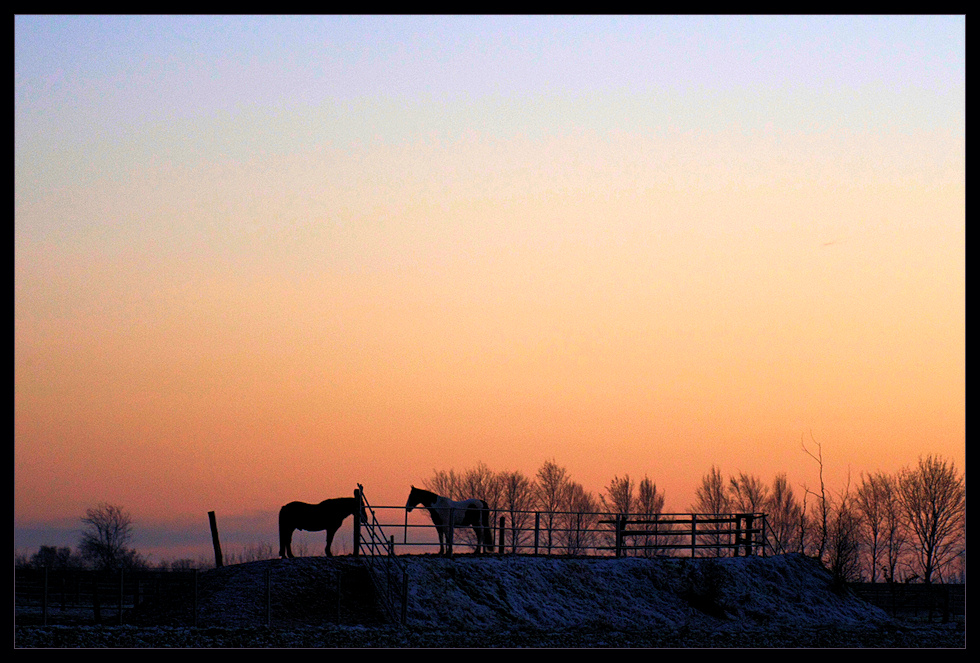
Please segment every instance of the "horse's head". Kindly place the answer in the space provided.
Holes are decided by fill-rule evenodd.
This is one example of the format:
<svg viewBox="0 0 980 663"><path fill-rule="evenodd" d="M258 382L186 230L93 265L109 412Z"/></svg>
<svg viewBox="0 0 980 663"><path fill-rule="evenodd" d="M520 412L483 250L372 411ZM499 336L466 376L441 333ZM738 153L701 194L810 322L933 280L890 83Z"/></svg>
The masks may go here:
<svg viewBox="0 0 980 663"><path fill-rule="evenodd" d="M413 509L420 501L418 497L418 491L413 485L411 488L410 494L406 503L406 511L410 513Z"/></svg>
<svg viewBox="0 0 980 663"><path fill-rule="evenodd" d="M367 511L363 503L360 506L360 523L367 523L368 521Z"/></svg>

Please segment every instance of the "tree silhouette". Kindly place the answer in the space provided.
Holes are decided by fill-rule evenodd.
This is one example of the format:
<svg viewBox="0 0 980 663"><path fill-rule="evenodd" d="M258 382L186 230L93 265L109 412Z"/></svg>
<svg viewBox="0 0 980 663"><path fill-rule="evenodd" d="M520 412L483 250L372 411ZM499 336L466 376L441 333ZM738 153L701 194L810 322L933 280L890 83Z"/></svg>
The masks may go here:
<svg viewBox="0 0 980 663"><path fill-rule="evenodd" d="M579 554L596 544L596 535L595 526L598 520L599 502L590 491L585 490L581 484L569 480L565 494L565 501L560 508L562 512L561 516L558 520L561 524L559 538L566 554Z"/></svg>
<svg viewBox="0 0 980 663"><path fill-rule="evenodd" d="M915 559L917 570L925 583L931 583L936 572L941 576L943 568L960 554L965 534L965 487L963 478L951 463L930 456L920 460L917 467L913 469L906 468L900 474L898 480L898 496L908 524L918 543Z"/></svg>
<svg viewBox="0 0 980 663"><path fill-rule="evenodd" d="M811 432L811 441L816 447L816 451L810 451L801 435L801 444L804 452L818 463L820 490L818 494L805 489L805 493L814 494L818 501L816 514L810 518L806 517L805 504L801 520L801 537L804 537L804 548L808 548L806 539L807 533L811 535L812 540L809 547L815 557L823 562L829 535L830 503L826 493L823 470L822 444L815 440ZM810 526L810 522L815 523L815 527Z"/></svg>
<svg viewBox="0 0 980 663"><path fill-rule="evenodd" d="M708 474L703 476L701 484L696 490L696 500L691 508L693 512L706 514L727 513L730 509L730 502L720 470L713 465Z"/></svg>
<svg viewBox="0 0 980 663"><path fill-rule="evenodd" d="M737 478L732 476L729 480L730 504L738 513L754 513L761 512L767 503L769 494L767 486L756 476L740 472Z"/></svg>
<svg viewBox="0 0 980 663"><path fill-rule="evenodd" d="M606 495L601 495L600 498L604 508L618 514L631 514L634 510L634 484L627 473L623 478L615 476L606 488Z"/></svg>
<svg viewBox="0 0 980 663"><path fill-rule="evenodd" d="M501 502L499 506L500 510L508 516L508 528L511 533L511 541L512 551L524 545L532 535L527 531L533 517L529 512L534 509L536 496L534 483L522 473L518 471L500 473L499 478L501 489Z"/></svg>
<svg viewBox="0 0 980 663"><path fill-rule="evenodd" d="M645 520L651 520L663 512L665 501L665 495L663 491L659 491L655 483L645 476L639 484L637 506L639 515ZM648 524L645 529L650 530L651 528L657 530L657 534L643 536L642 556L652 556L662 552L662 546L668 543L671 537L669 531L671 525L659 525L655 527Z"/></svg>
<svg viewBox="0 0 980 663"><path fill-rule="evenodd" d="M546 548L549 554L554 544L554 534L559 513L567 503L570 490L570 480L566 469L560 466L553 460L547 460L537 472L538 506L543 513L545 540Z"/></svg>
<svg viewBox="0 0 980 663"><path fill-rule="evenodd" d="M80 568L83 566L83 560L74 555L69 547L59 547L55 546L41 545L38 552L34 553L25 564L26 568L58 570Z"/></svg>
<svg viewBox="0 0 980 663"><path fill-rule="evenodd" d="M834 581L840 585L860 579L860 517L848 487L844 488L830 510L828 538L828 566Z"/></svg>
<svg viewBox="0 0 980 663"><path fill-rule="evenodd" d="M84 525L79 547L80 554L100 570L114 570L120 568L144 567L145 563L136 552L127 547L133 533L132 518L121 507L101 502L96 508L87 509L86 516L81 519Z"/></svg>
<svg viewBox="0 0 980 663"><path fill-rule="evenodd" d="M696 502L690 509L697 514L721 514L730 512L730 499L720 470L713 465L708 474L703 476L701 485L696 489ZM722 536L718 534L713 534L708 537L710 544L719 545L722 541ZM720 551L724 549L715 548Z"/></svg>
<svg viewBox="0 0 980 663"><path fill-rule="evenodd" d="M869 475L862 474L861 482L857 489L855 505L861 516L861 537L866 552L868 575L870 582L878 581L879 570L884 570L886 579L892 579L897 558L891 563L888 549L889 540L894 541L895 531L890 529L898 524L894 483L890 477L879 471ZM889 565L881 564L885 560L889 560Z"/></svg>
<svg viewBox="0 0 980 663"><path fill-rule="evenodd" d="M802 508L797 501L785 473L779 473L774 479L765 507L773 541L773 545L776 550L782 552L801 552L802 548L798 526L801 515Z"/></svg>

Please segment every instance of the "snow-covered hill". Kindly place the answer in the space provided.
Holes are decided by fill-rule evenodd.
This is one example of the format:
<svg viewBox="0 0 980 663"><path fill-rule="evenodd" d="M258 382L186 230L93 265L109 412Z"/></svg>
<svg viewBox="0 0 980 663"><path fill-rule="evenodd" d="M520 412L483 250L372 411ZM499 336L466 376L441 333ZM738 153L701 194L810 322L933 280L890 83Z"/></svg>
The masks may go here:
<svg viewBox="0 0 980 663"><path fill-rule="evenodd" d="M399 557L408 577L406 626L386 625L373 586L361 561L349 556L259 561L202 573L197 630L174 624L146 629L119 627L99 633L117 640L90 646L574 646L898 646L965 646L962 626L911 626L895 622L882 611L844 591L835 591L829 574L818 562L800 555L692 560L681 558L641 559L458 556L452 559L423 555ZM71 640L82 635L49 626L46 637L59 639L67 646L88 646ZM18 646L30 646L44 635L39 627L30 633L17 628Z"/></svg>

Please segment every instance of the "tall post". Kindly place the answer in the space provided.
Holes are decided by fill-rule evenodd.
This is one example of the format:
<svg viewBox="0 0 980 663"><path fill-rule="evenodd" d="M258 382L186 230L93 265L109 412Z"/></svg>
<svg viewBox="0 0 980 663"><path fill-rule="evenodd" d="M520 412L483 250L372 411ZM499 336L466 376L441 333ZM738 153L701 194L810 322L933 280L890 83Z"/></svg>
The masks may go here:
<svg viewBox="0 0 980 663"><path fill-rule="evenodd" d="M691 556L692 558L696 557L696 526L697 514L692 514L691 521Z"/></svg>
<svg viewBox="0 0 980 663"><path fill-rule="evenodd" d="M360 539L361 517L361 513L363 506L363 500L360 488L356 488L354 491L354 495L356 503L354 515L353 534L353 553L354 557L359 557Z"/></svg>
<svg viewBox="0 0 980 663"><path fill-rule="evenodd" d="M539 542L540 520L540 512L536 512L535 515L534 540L534 554L537 555L539 551Z"/></svg>
<svg viewBox="0 0 980 663"><path fill-rule="evenodd" d="M505 525L506 521L505 516L500 516L499 523L499 541L498 554L502 555L505 551L505 534L506 530Z"/></svg>
<svg viewBox="0 0 980 663"><path fill-rule="evenodd" d="M217 568L221 568L223 565L222 556L216 522L215 511L208 512L215 556L215 564Z"/></svg>

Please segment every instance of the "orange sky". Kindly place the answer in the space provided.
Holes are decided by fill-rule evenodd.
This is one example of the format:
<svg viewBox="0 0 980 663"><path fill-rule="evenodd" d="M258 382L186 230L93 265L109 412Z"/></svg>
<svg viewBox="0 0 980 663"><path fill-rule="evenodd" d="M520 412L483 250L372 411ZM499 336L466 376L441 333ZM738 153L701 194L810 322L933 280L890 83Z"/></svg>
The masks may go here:
<svg viewBox="0 0 980 663"><path fill-rule="evenodd" d="M15 204L15 526L75 521L99 500L125 505L139 523L190 522L211 510L231 516L272 511L291 499L314 501L350 493L359 481L374 504L397 504L436 470L486 466L532 474L551 458L596 495L617 475L648 476L666 491L668 510L688 510L698 481L715 464L725 473L788 474L797 492L818 485L817 466L801 449L801 435L820 441L833 490L876 468L891 472L932 453L965 467L965 157L961 81L953 74L953 113L945 117L920 89L892 89L889 77L773 96L758 82L676 92L667 105L651 90L464 96L465 102L411 99L404 108L385 96L346 106L331 97L297 106L224 107L169 119L138 117L109 132L41 138L42 110L72 118L71 108L26 92L56 69L18 50ZM18 20L20 43L56 31L42 19ZM909 126L897 126L890 107L906 108ZM752 105L760 90L776 107ZM115 104L90 92L84 104Z"/></svg>

